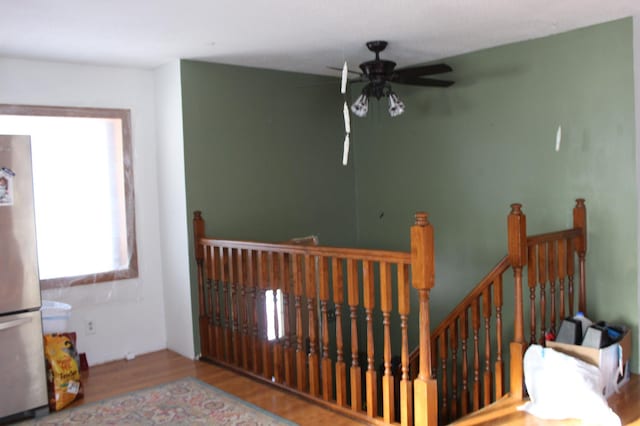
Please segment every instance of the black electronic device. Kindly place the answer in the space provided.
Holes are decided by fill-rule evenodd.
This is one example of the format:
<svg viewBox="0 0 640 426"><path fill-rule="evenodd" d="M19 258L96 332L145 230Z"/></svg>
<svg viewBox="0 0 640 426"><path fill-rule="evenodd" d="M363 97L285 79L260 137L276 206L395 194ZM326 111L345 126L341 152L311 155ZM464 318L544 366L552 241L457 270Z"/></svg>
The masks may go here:
<svg viewBox="0 0 640 426"><path fill-rule="evenodd" d="M582 342L583 333L582 332L582 323L578 320L569 317L563 320L558 331L555 341L559 343L563 343L575 345L580 345Z"/></svg>

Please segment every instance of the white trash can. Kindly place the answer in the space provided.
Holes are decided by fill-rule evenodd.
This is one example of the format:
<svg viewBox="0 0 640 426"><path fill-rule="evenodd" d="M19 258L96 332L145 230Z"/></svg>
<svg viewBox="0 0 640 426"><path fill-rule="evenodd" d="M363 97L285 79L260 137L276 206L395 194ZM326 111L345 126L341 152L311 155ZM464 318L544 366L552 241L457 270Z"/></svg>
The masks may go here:
<svg viewBox="0 0 640 426"><path fill-rule="evenodd" d="M71 313L72 306L68 304L61 302L46 300L42 300L42 304L41 308L43 327L43 334L60 333L68 331L68 323Z"/></svg>

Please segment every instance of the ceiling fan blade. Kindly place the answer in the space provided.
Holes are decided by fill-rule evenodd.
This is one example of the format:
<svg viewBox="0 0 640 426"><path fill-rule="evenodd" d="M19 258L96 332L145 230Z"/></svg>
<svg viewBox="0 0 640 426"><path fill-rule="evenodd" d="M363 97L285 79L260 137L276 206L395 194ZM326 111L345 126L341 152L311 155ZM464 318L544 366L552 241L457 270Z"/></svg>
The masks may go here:
<svg viewBox="0 0 640 426"><path fill-rule="evenodd" d="M400 80L396 80L395 83L418 86L435 87L448 87L454 84L454 81L444 80L440 80L436 79L415 77L416 78L404 78Z"/></svg>
<svg viewBox="0 0 640 426"><path fill-rule="evenodd" d="M343 67L337 67L327 66L328 69L336 70L337 71L341 71L342 73ZM348 69L348 73L353 74L360 76L364 75L360 72L349 70Z"/></svg>
<svg viewBox="0 0 640 426"><path fill-rule="evenodd" d="M429 75L439 74L449 72L453 70L449 65L442 63L436 64L429 65L408 67L396 69L392 75L391 79L394 81L394 77L398 78L411 77L415 77Z"/></svg>

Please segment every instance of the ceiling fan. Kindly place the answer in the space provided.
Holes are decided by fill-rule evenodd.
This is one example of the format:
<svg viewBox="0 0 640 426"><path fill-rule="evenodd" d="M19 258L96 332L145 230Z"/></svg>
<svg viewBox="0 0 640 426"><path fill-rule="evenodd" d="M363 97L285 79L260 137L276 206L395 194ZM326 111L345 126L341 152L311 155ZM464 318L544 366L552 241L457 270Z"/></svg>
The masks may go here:
<svg viewBox="0 0 640 426"><path fill-rule="evenodd" d="M342 68L328 67L341 71L341 92L345 98L343 109L345 132L343 152L343 165L347 165L349 153L350 137L351 128L350 123L349 108L346 101L346 88L348 80L348 73L356 73L359 77L349 82L354 83L363 82L367 83L356 100L351 106L351 110L357 117L365 117L368 111L368 101L370 97L374 97L378 100L383 97L389 97L389 114L394 117L404 113L405 106L391 87L390 82L408 85L432 87L448 87L455 83L449 80L442 80L423 77L452 71L451 67L445 63L407 67L395 70L396 62L380 59L380 52L384 50L388 43L384 41L367 41L366 45L369 50L375 53L375 59L364 62L359 65L361 72L348 71L347 61Z"/></svg>
<svg viewBox="0 0 640 426"><path fill-rule="evenodd" d="M404 112L405 106L392 89L390 83L395 83L407 85L433 87L448 87L455 83L449 80L442 80L424 77L427 76L444 73L453 71L451 67L445 63L408 67L395 69L396 63L390 60L380 59L380 54L386 47L388 42L379 40L377 41L370 41L366 43L367 48L375 54L375 59L361 63L359 67L362 72L347 71L360 75L349 83L367 82L359 96L351 106L351 112L360 117L365 117L368 111L368 99L374 97L378 100L383 97L389 97L389 112L392 117L398 116ZM343 75L342 87L344 92L346 72L342 67Z"/></svg>

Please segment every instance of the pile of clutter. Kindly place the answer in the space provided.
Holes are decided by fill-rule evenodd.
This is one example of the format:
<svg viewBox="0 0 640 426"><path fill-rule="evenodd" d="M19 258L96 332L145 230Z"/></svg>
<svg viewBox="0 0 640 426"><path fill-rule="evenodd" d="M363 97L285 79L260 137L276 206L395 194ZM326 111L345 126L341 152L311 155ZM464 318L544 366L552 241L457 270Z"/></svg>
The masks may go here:
<svg viewBox="0 0 640 426"><path fill-rule="evenodd" d="M594 324L591 320L584 316L583 312L579 312L573 317L569 317L563 320L556 337L550 330L546 336L546 340L561 343L593 348L597 349L607 347L621 340L628 331L626 327L619 325L613 325L600 321Z"/></svg>
<svg viewBox="0 0 640 426"><path fill-rule="evenodd" d="M524 357L524 368L525 384L530 400L519 409L544 419L580 419L591 424L618 426L621 419L608 407L607 398L629 380L629 358L631 350L631 335L627 327L611 324L601 321L594 323L579 311L577 315L564 319L556 336L550 330L545 337L545 347L538 345L531 345L527 350Z"/></svg>

